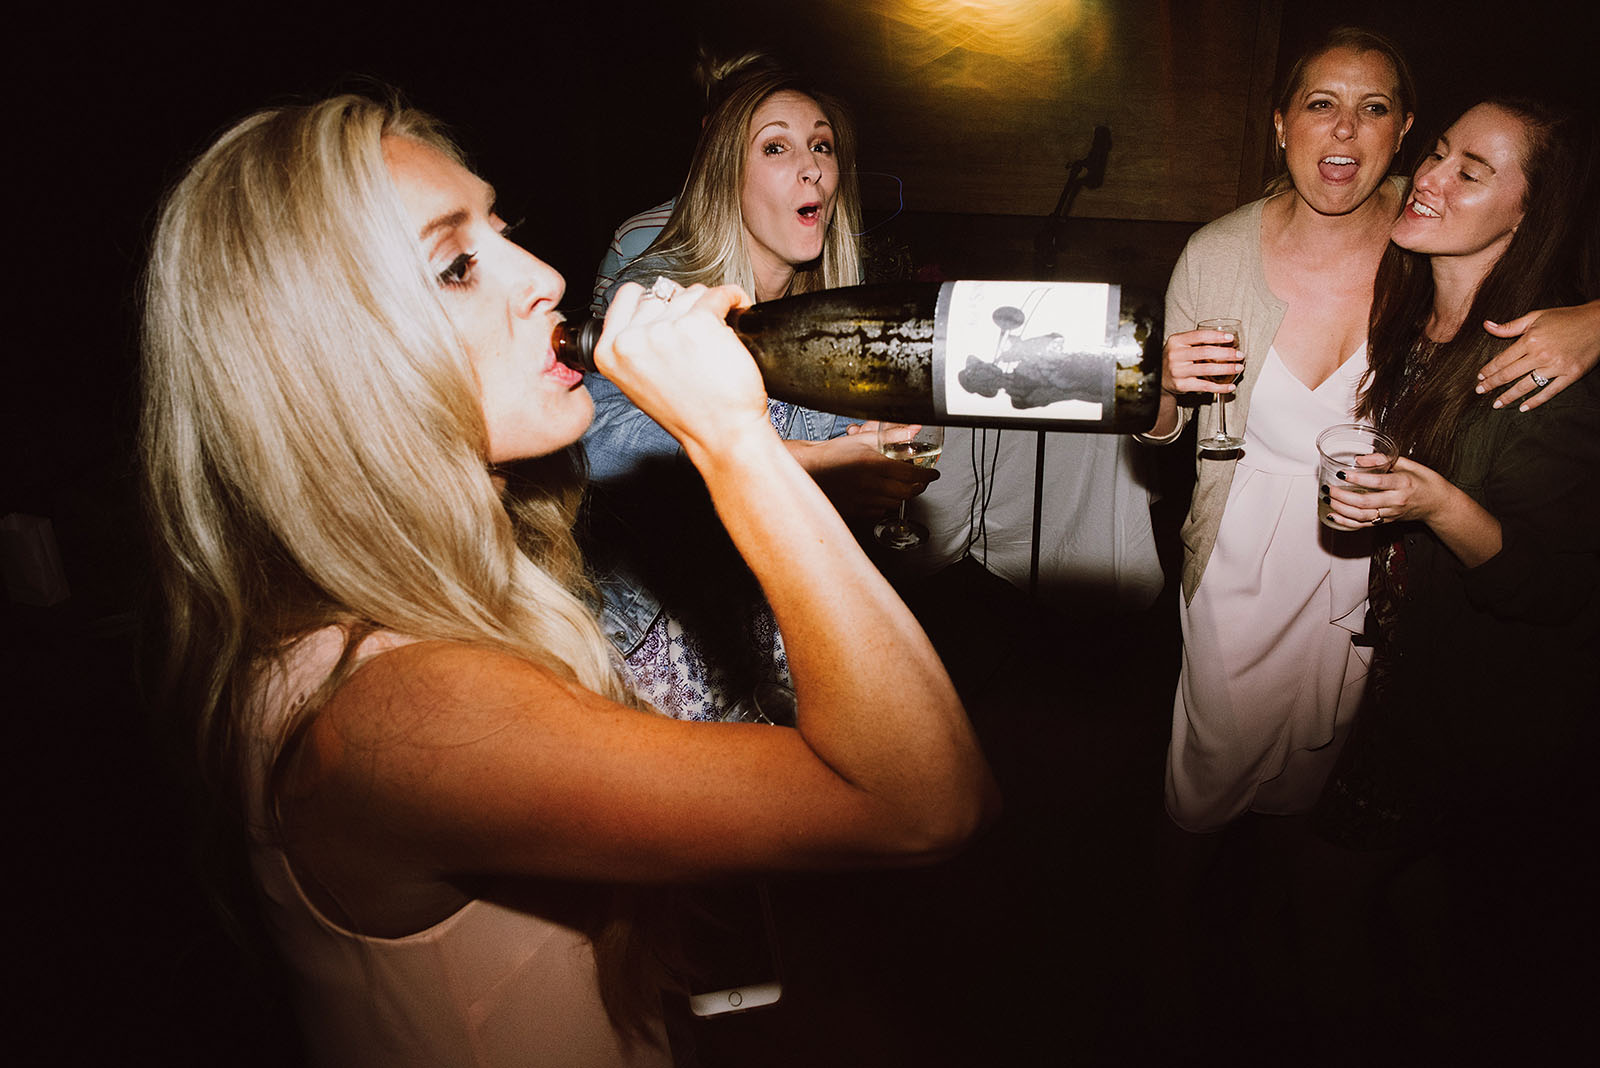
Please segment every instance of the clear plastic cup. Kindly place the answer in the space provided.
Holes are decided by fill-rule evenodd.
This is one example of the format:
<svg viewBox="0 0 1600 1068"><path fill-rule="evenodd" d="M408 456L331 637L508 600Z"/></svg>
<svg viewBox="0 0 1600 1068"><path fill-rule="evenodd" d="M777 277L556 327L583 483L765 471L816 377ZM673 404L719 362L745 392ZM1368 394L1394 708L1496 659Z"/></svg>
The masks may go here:
<svg viewBox="0 0 1600 1068"><path fill-rule="evenodd" d="M1319 459L1318 475L1320 487L1338 486L1354 492L1366 492L1363 488L1338 479L1339 472L1387 473L1393 468L1397 446L1388 436L1368 425L1356 423L1343 423L1330 426L1317 435L1316 443ZM1318 500L1318 516L1321 523L1331 529L1345 531L1356 529L1339 523L1330 518L1331 507L1327 496L1319 491ZM1374 454L1382 455L1384 460L1378 463L1357 461Z"/></svg>

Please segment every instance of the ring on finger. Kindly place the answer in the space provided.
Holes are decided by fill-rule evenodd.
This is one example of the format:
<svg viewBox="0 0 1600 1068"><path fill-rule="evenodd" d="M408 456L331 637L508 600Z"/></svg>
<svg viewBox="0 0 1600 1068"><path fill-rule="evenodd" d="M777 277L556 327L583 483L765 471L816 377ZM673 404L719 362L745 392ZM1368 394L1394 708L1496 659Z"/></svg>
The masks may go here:
<svg viewBox="0 0 1600 1068"><path fill-rule="evenodd" d="M1538 388L1542 388L1548 385L1551 380L1543 375L1537 370L1533 370L1529 372L1529 376L1534 383Z"/></svg>
<svg viewBox="0 0 1600 1068"><path fill-rule="evenodd" d="M648 295L665 303L669 303L679 290L678 285L670 279L664 276L658 276L649 291Z"/></svg>

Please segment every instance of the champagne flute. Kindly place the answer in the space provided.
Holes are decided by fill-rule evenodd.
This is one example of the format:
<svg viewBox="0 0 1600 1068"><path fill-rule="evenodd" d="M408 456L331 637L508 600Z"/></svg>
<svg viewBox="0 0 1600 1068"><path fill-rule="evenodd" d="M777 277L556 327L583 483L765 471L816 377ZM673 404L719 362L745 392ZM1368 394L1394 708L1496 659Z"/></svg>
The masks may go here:
<svg viewBox="0 0 1600 1068"><path fill-rule="evenodd" d="M1202 454L1228 453L1240 449L1244 442L1242 436L1227 433L1225 415L1228 396L1222 393L1215 393L1212 397L1216 418L1216 425L1212 434L1199 440L1198 447ZM1207 329L1230 333L1234 339L1230 342L1213 342L1216 347L1232 347L1239 352L1238 359L1243 360L1241 321L1235 318L1210 318L1201 320L1196 324L1198 329ZM1222 382L1233 381L1240 377L1238 373L1227 375L1212 375L1212 380Z"/></svg>
<svg viewBox="0 0 1600 1068"><path fill-rule="evenodd" d="M933 467L943 449L944 427L912 424L882 423L878 431L878 449L886 457L912 463L920 467ZM906 502L902 499L897 514L880 521L874 528L874 536L881 544L896 550L910 549L924 543L928 533L925 527L906 518Z"/></svg>

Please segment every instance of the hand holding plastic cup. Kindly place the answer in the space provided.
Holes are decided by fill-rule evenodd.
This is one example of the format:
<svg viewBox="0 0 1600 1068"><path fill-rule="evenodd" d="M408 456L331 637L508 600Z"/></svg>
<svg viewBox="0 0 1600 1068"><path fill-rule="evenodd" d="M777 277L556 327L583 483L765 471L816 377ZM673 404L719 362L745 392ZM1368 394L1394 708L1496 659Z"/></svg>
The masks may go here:
<svg viewBox="0 0 1600 1068"><path fill-rule="evenodd" d="M1319 486L1318 505L1319 522L1331 529L1345 531L1357 529L1331 518L1331 508L1326 487L1337 485L1352 492L1369 492L1365 488L1339 480L1340 472L1389 473L1395 464L1396 447L1392 439L1370 426L1354 422L1331 425L1319 434L1316 441L1319 460L1318 471ZM1375 455L1382 456L1381 462L1370 459Z"/></svg>

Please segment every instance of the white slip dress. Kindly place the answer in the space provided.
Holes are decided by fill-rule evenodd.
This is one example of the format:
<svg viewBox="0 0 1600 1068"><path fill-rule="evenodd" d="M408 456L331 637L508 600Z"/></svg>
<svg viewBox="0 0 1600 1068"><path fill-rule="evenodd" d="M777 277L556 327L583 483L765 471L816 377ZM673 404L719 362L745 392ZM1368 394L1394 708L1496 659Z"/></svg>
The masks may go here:
<svg viewBox="0 0 1600 1068"><path fill-rule="evenodd" d="M1368 363L1365 344L1314 391L1294 376L1271 348L1254 389L1244 439L1214 549L1192 601L1180 607L1184 651L1167 760L1166 803L1169 814L1183 828L1198 832L1218 829L1247 810L1277 814L1304 813L1315 802L1360 703L1372 650L1351 643L1364 624L1371 543L1367 532L1336 532L1319 524L1316 437L1329 424L1352 421L1357 388Z"/></svg>

